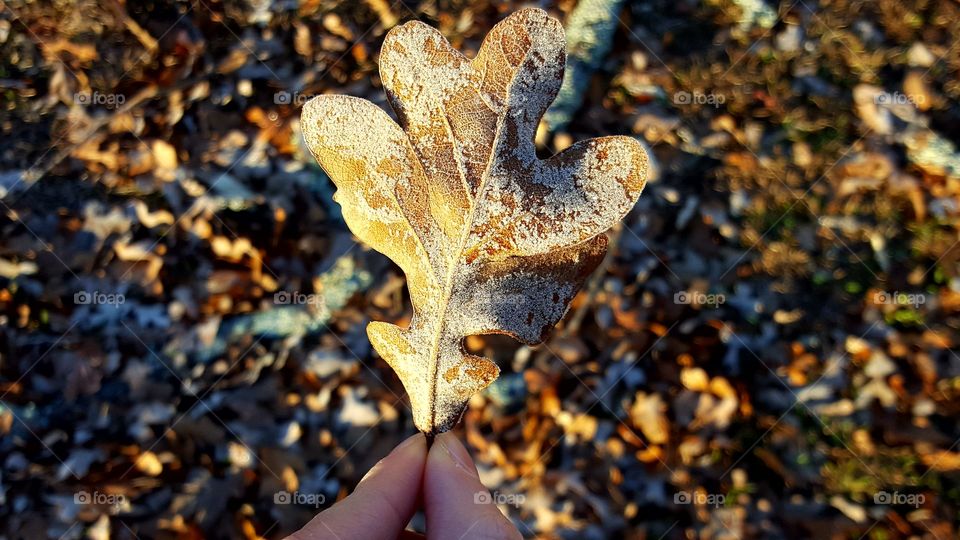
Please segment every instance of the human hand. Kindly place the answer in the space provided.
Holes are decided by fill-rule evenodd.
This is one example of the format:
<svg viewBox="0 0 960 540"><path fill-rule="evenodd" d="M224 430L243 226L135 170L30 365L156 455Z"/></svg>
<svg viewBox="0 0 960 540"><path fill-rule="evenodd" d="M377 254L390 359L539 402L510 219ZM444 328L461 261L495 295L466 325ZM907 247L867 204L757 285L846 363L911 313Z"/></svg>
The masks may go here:
<svg viewBox="0 0 960 540"><path fill-rule="evenodd" d="M287 540L330 540L420 538L424 536L403 530L421 504L425 512L427 539L521 539L519 532L493 503L477 501L477 493L486 494L487 490L480 481L475 464L456 436L449 432L438 435L428 453L424 434L414 435L399 445L365 475L352 494L318 515ZM484 501L489 501L490 497L480 497Z"/></svg>

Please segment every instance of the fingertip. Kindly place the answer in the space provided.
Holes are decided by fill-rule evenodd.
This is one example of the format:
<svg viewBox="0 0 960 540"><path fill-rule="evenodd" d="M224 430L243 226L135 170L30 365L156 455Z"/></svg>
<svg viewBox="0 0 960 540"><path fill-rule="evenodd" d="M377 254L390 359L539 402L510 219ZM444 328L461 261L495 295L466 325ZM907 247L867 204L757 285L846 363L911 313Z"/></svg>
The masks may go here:
<svg viewBox="0 0 960 540"><path fill-rule="evenodd" d="M402 442L367 472L357 485L354 491L355 498L365 498L369 492L386 494L388 501L396 502L397 507L406 509L410 505L401 499L410 496L414 499L418 496L423 480L423 473L427 457L426 442L423 433L417 433Z"/></svg>
<svg viewBox="0 0 960 540"><path fill-rule="evenodd" d="M429 452L427 465L442 469L455 469L460 473L479 480L479 476L475 463L467 450L457 437L452 432L446 432L437 436Z"/></svg>
<svg viewBox="0 0 960 540"><path fill-rule="evenodd" d="M426 454L426 436L421 432L417 432L417 433L408 438L395 447L388 456L399 455L405 456L410 455L425 458Z"/></svg>
<svg viewBox="0 0 960 540"><path fill-rule="evenodd" d="M520 538L519 532L491 501L489 491L480 481L476 466L468 451L454 434L448 432L438 435L429 452L424 477L424 498L428 538L463 538L467 537Z"/></svg>
<svg viewBox="0 0 960 540"><path fill-rule="evenodd" d="M427 457L425 437L420 433L405 440L372 468L360 481L352 494L318 515L300 531L295 538L309 539L322 538L349 538L394 539L404 528L416 510L423 478L424 465Z"/></svg>
<svg viewBox="0 0 960 540"><path fill-rule="evenodd" d="M424 462L427 455L426 439L423 433L419 432L400 443L385 459L397 460L403 462L403 461Z"/></svg>

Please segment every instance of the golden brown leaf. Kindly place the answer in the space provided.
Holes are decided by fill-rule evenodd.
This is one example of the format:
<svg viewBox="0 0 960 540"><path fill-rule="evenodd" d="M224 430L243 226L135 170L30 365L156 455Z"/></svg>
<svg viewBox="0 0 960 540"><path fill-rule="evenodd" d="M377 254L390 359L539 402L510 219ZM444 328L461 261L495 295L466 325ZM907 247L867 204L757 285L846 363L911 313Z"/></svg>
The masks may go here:
<svg viewBox="0 0 960 540"><path fill-rule="evenodd" d="M606 250L605 232L631 209L645 184L648 157L639 143L628 137L608 137L580 142L546 161L537 158L533 141L538 122L560 88L565 58L562 26L540 9L522 9L492 28L473 61L454 50L437 30L416 21L393 29L386 37L380 57L381 78L400 125L370 102L347 96L320 96L306 104L301 117L305 138L316 159L335 182L345 221L359 239L391 258L406 274L415 315L407 329L377 321L367 327L372 345L395 370L409 393L416 425L427 434L445 431L455 425L469 397L492 382L500 371L490 360L463 352L462 341L468 335L503 333L530 344L540 343L565 312L587 275L597 267Z"/></svg>

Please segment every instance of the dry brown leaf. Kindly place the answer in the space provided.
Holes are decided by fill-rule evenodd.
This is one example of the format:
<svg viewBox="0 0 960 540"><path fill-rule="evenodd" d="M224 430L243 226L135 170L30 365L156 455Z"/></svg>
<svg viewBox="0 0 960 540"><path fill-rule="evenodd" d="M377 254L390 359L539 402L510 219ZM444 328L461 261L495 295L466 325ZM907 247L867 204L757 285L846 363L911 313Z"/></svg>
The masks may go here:
<svg viewBox="0 0 960 540"><path fill-rule="evenodd" d="M136 468L142 472L150 476L158 476L163 470L163 466L157 455L150 451L146 451L138 456L135 462Z"/></svg>
<svg viewBox="0 0 960 540"><path fill-rule="evenodd" d="M960 453L947 451L938 450L930 453L921 455L922 462L933 470L944 472L950 472L960 470Z"/></svg>
<svg viewBox="0 0 960 540"><path fill-rule="evenodd" d="M381 78L400 125L369 101L347 96L320 96L304 105L301 124L310 150L338 187L335 198L342 206L345 221L356 236L397 263L405 273L415 314L407 329L383 322L370 323L367 333L374 347L397 373L411 398L415 423L425 433L448 431L457 421L469 397L491 383L500 372L492 361L463 352L462 342L465 336L500 333L530 344L542 342L567 309L570 300L603 258L607 242L604 233L631 209L645 184L648 157L640 144L628 137L608 137L583 141L547 160L537 159L533 142L537 124L559 89L565 59L563 30L560 23L539 9L523 9L493 27L473 61L453 49L437 30L415 21L393 29L385 39L380 59Z"/></svg>

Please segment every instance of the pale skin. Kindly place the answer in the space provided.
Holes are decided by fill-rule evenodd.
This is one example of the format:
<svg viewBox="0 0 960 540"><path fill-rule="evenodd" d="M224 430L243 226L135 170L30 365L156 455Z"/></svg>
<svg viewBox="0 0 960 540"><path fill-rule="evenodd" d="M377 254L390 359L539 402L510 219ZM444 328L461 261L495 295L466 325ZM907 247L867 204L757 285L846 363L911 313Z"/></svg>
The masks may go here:
<svg viewBox="0 0 960 540"><path fill-rule="evenodd" d="M476 502L476 493L489 493L479 479L477 469L467 450L454 434L447 432L437 436L428 451L424 434L414 435L403 442L371 469L350 495L316 516L308 524L288 538L294 540L346 540L359 539L382 540L425 538L419 534L403 530L418 509L423 509L426 515L426 539L497 539L521 539L521 535L514 525L501 513L497 506L488 502Z"/></svg>

